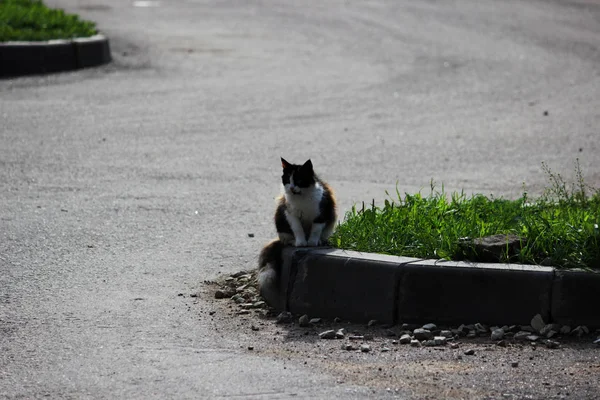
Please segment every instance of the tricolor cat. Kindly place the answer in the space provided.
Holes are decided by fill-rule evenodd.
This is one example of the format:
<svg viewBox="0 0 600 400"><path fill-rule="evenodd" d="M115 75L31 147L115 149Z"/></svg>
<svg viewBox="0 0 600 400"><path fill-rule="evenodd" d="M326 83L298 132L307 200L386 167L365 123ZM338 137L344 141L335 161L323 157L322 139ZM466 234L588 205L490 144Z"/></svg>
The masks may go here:
<svg viewBox="0 0 600 400"><path fill-rule="evenodd" d="M275 224L279 238L266 245L262 250L259 257L259 268L258 281L261 294L268 300L270 294L277 290L282 260L282 251L284 246L292 246L299 247L324 245L333 231L337 220L335 196L331 188L315 174L311 160L306 161L303 165L291 164L281 157L283 171L282 180L284 192L278 199L275 215Z"/></svg>

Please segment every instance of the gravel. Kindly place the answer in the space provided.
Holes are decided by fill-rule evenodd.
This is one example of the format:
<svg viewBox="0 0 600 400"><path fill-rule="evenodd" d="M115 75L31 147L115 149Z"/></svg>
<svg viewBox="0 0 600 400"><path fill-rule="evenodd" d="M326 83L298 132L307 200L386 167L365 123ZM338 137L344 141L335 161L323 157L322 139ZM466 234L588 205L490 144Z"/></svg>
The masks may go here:
<svg viewBox="0 0 600 400"><path fill-rule="evenodd" d="M473 349L468 349L464 351L464 355L470 355L468 356L475 355L475 350Z"/></svg>
<svg viewBox="0 0 600 400"><path fill-rule="evenodd" d="M540 333L545 326L546 325L541 315L537 314L532 318L531 322L531 326L534 330L535 332Z"/></svg>
<svg viewBox="0 0 600 400"><path fill-rule="evenodd" d="M413 334L416 340L429 340L433 338L433 335L431 331L423 328L418 328L413 331Z"/></svg>
<svg viewBox="0 0 600 400"><path fill-rule="evenodd" d="M493 340L495 341L503 339L505 333L503 329L502 328L498 328L498 329L493 330L491 334L491 340Z"/></svg>
<svg viewBox="0 0 600 400"><path fill-rule="evenodd" d="M321 339L335 339L336 337L336 331L334 330L327 330L318 334Z"/></svg>
<svg viewBox="0 0 600 400"><path fill-rule="evenodd" d="M400 337L399 342L401 344L408 344L410 343L412 339L411 335L407 334L404 334Z"/></svg>
<svg viewBox="0 0 600 400"><path fill-rule="evenodd" d="M371 347L367 344L364 344L360 345L360 350L361 352L365 352L365 353L370 351L371 349Z"/></svg>
<svg viewBox="0 0 600 400"><path fill-rule="evenodd" d="M308 315L305 314L300 317L299 316L298 322L299 326L303 327L307 327L310 326L310 321Z"/></svg>

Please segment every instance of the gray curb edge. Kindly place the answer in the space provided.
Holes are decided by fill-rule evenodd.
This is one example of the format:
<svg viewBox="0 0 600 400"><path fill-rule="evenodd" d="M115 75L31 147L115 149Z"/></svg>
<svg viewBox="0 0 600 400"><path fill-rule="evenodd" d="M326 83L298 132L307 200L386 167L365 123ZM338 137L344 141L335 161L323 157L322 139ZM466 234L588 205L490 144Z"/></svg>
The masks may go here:
<svg viewBox="0 0 600 400"><path fill-rule="evenodd" d="M533 265L473 263L418 259L324 248L284 248L279 293L279 298L266 300L280 310L317 317L332 318L338 317L348 321L361 322L372 320L387 324L431 322L453 324L481 322L492 325L528 325L534 315L540 314L545 322L571 326L585 325L591 328L600 328L600 312L598 308L600 289L600 273L575 270L567 271Z"/></svg>
<svg viewBox="0 0 600 400"><path fill-rule="evenodd" d="M70 40L54 40L38 42L0 42L0 78L4 78L38 74L43 74L75 70L109 63L112 60L108 38L100 34L85 38L77 38Z"/></svg>

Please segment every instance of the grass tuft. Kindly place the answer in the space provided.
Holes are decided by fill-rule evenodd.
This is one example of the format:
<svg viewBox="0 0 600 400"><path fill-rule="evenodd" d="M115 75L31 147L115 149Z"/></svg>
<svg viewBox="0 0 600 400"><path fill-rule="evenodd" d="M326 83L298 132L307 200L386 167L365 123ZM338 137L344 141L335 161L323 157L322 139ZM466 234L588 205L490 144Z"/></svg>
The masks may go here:
<svg viewBox="0 0 600 400"><path fill-rule="evenodd" d="M80 20L78 16L66 13L62 10L48 8L40 0L0 0L0 42L13 41L43 41L55 39L69 39L77 37L89 37L97 33L94 22Z"/></svg>
<svg viewBox="0 0 600 400"><path fill-rule="evenodd" d="M468 258L463 245L465 238L479 238L497 234L515 234L525 239L515 255L509 255L507 250L503 255L503 260L525 264L550 265L560 268L600 269L600 191L586 186L578 162L576 166L577 183L568 186L560 174L553 173L546 164L542 166L548 177L550 185L539 199L531 200L525 191L521 198L514 200L496 199L477 194L469 197L462 193L445 194L444 189L437 191L432 183L430 195L396 193L395 197L385 201L383 207L376 206L374 202L369 205L354 206L347 214L330 239L333 246L343 249L412 257L457 260Z"/></svg>

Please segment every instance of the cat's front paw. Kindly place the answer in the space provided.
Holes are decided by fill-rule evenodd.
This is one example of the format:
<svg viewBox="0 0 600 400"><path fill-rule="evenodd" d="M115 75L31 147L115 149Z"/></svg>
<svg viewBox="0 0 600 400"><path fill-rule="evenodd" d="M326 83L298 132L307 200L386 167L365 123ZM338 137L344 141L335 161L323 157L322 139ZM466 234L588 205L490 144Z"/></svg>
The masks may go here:
<svg viewBox="0 0 600 400"><path fill-rule="evenodd" d="M307 241L305 239L301 238L296 238L295 243L295 247L303 247L307 246Z"/></svg>
<svg viewBox="0 0 600 400"><path fill-rule="evenodd" d="M309 239L308 243L308 246L315 247L322 245L321 244L320 240L318 238L316 239Z"/></svg>

